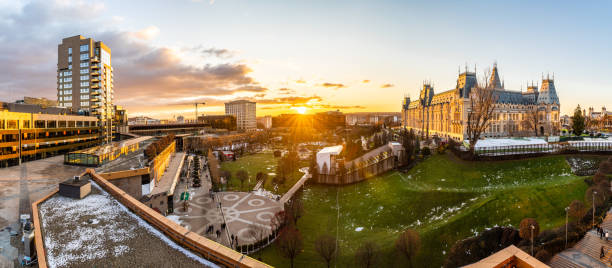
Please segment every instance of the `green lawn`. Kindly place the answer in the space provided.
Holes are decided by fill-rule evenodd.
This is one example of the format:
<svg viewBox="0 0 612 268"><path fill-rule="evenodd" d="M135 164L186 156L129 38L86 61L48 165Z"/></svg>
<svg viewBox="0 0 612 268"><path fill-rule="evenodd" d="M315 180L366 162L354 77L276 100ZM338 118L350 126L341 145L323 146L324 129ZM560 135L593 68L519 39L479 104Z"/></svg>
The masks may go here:
<svg viewBox="0 0 612 268"><path fill-rule="evenodd" d="M414 228L420 233L422 242L420 253L414 261L415 267L440 267L445 259L445 255L456 241L472 236L488 228L498 225L517 225L523 217L535 217L543 230L563 224L565 217L564 208L574 199L582 200L587 187L582 178L572 174L564 156L556 156L501 162L464 162L447 155L434 155L407 173L390 172L364 182L342 187L310 185L304 191L305 216L297 223L304 239L304 250L296 260L296 267L324 267L324 263L314 250L314 241L318 235L328 233L339 236L340 259L337 267L354 267L354 251L365 241L375 241L381 249L380 261L376 267L404 267L407 262L395 253L394 242L399 233L407 228ZM263 250L263 261L278 267L289 267L288 259L281 257L274 245ZM339 221L337 199L339 204Z"/></svg>
<svg viewBox="0 0 612 268"><path fill-rule="evenodd" d="M256 184L256 173L261 172L268 174L268 178L264 184L263 188L273 193L282 195L298 181L303 174L297 170L290 175L283 184L275 184L274 179L276 172L276 167L280 158L275 158L271 152L269 153L260 153L244 156L239 158L235 161L226 161L221 163L221 169L231 172L232 176L226 188L226 191L251 191ZM244 187L240 190L241 186L240 180L237 179L236 172L241 169L246 170L249 175L249 180L244 182ZM295 165L299 167L304 167L308 166L307 161L301 161Z"/></svg>

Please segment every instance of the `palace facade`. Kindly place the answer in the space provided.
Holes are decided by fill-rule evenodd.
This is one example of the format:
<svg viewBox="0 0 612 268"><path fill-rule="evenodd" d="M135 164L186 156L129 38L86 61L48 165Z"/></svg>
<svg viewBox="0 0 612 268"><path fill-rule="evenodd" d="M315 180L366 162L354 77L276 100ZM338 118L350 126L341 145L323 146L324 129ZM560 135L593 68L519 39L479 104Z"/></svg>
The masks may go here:
<svg viewBox="0 0 612 268"><path fill-rule="evenodd" d="M535 136L537 130L537 135L558 135L560 128L560 105L554 84L554 78L543 77L540 90L537 85L529 85L526 91L506 90L499 76L496 63L493 67L487 88L494 91L496 103L493 118L490 125L483 136L490 137ZM467 71L459 74L455 88L435 94L433 86L427 83L423 85L417 100L413 100L409 97L405 97L402 106L402 126L407 129L411 129L418 133L429 137L434 136L442 138L450 138L460 141L467 139L467 120L470 107L471 89L478 85L476 73ZM529 113L537 110L537 120L530 120ZM536 128L531 125L526 121L535 122Z"/></svg>

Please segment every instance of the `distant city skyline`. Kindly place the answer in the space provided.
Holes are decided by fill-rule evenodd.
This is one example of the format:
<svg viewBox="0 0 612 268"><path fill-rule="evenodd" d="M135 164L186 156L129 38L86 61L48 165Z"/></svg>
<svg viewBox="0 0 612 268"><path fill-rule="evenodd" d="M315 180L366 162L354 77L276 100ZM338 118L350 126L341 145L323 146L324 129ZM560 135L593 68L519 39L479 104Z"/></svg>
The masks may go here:
<svg viewBox="0 0 612 268"><path fill-rule="evenodd" d="M257 116L291 113L311 113L338 109L343 112L399 112L404 94L417 98L423 80L431 81L438 93L455 87L458 68L478 69L479 76L496 61L507 90L526 90L528 83L541 81L541 75L554 74L562 114L570 114L579 103L584 108L610 106L612 77L611 53L607 46L611 42L612 22L605 19L612 3L602 1L585 3L556 1L540 2L462 2L408 3L404 1L297 2L277 1L256 2L252 1L67 1L48 1L0 1L0 59L4 63L0 70L0 93L5 101L13 101L28 96L56 99L57 45L64 38L80 34L104 42L113 52L115 103L126 108L130 117L141 115L167 120L180 115L190 118L194 115L194 102L206 102L199 114L224 114L224 102L240 99L257 101Z"/></svg>

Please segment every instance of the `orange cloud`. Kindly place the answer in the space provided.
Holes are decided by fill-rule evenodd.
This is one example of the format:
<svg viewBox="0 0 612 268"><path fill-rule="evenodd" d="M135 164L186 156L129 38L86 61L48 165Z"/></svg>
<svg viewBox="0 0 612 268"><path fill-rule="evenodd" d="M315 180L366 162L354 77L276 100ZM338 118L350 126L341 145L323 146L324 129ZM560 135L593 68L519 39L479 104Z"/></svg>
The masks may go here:
<svg viewBox="0 0 612 268"><path fill-rule="evenodd" d="M387 88L394 87L394 85L389 83L382 85L381 88Z"/></svg>
<svg viewBox="0 0 612 268"><path fill-rule="evenodd" d="M337 89L347 87L344 84L340 83L330 83L326 82L326 83L321 84L321 86L329 88L333 88Z"/></svg>
<svg viewBox="0 0 612 268"><path fill-rule="evenodd" d="M365 83L369 83L371 81L367 79L366 79L361 82Z"/></svg>

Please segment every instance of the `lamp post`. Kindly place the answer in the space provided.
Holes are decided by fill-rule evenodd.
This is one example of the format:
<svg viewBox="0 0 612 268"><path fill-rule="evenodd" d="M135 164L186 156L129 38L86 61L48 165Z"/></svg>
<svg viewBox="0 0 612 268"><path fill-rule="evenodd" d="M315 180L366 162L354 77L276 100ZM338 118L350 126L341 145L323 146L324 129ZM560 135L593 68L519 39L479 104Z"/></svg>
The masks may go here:
<svg viewBox="0 0 612 268"><path fill-rule="evenodd" d="M592 228L594 228L595 211L595 207L594 198L597 193L597 191L593 191L592 198L593 209L592 214Z"/></svg>
<svg viewBox="0 0 612 268"><path fill-rule="evenodd" d="M566 221L565 230L566 228L565 233L565 248L567 248L567 244L568 230L568 215L569 207L567 207L565 208L566 214Z"/></svg>
<svg viewBox="0 0 612 268"><path fill-rule="evenodd" d="M531 254L533 257L533 250L534 240L533 233L535 228L533 224L531 226L530 224L531 234Z"/></svg>

